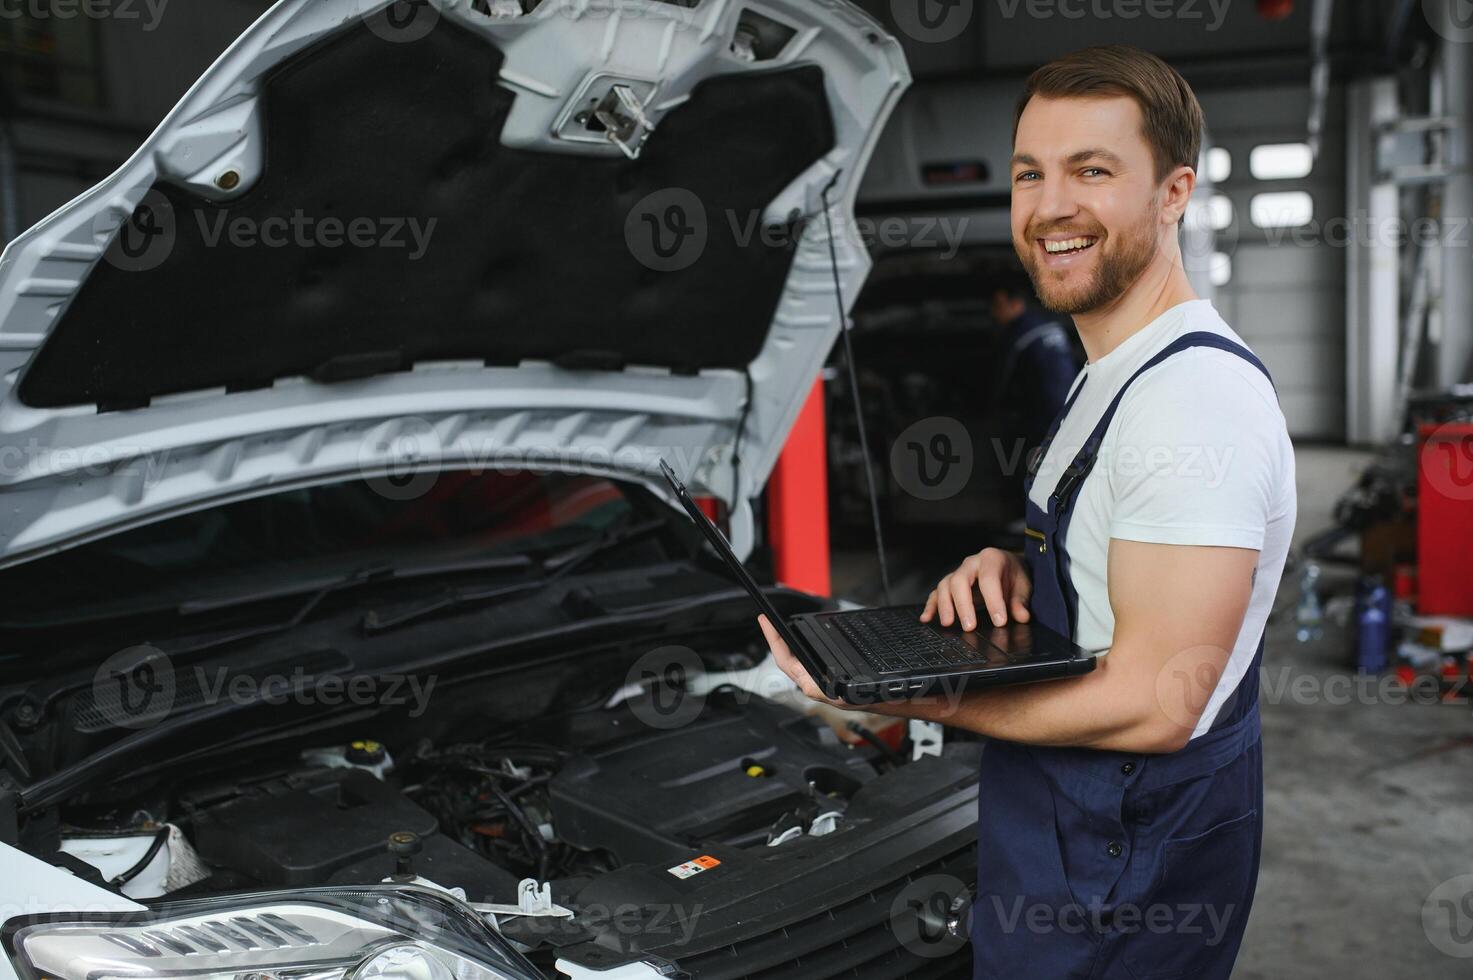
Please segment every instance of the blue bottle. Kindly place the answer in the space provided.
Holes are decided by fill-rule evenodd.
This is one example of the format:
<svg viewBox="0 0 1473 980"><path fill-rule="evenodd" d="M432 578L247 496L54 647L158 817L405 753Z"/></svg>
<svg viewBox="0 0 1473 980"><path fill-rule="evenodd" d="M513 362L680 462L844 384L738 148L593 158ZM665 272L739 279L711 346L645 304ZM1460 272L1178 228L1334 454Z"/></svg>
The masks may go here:
<svg viewBox="0 0 1473 980"><path fill-rule="evenodd" d="M1323 610L1317 587L1321 572L1319 565L1312 561L1307 561L1304 566L1300 579L1300 596L1296 609L1296 640L1301 643L1307 643L1319 640L1322 635Z"/></svg>
<svg viewBox="0 0 1473 980"><path fill-rule="evenodd" d="M1390 637L1390 594L1384 583L1376 580L1365 590L1358 619L1358 670L1365 674L1380 674L1386 670Z"/></svg>

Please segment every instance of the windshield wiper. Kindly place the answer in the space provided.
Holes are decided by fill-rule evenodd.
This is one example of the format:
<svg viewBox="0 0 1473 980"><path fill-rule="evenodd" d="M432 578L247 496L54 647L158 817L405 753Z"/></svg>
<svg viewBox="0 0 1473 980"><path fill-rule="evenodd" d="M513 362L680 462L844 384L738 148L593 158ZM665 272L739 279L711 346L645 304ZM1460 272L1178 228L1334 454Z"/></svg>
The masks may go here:
<svg viewBox="0 0 1473 980"><path fill-rule="evenodd" d="M497 602L507 598L538 593L560 580L569 576L595 559L632 541L669 526L663 517L640 523L621 525L589 541L543 560L540 564L541 574L529 580L499 586L452 589L426 602L418 603L392 611L381 609L370 610L363 618L362 627L367 633L380 633L408 625L439 614Z"/></svg>
<svg viewBox="0 0 1473 980"><path fill-rule="evenodd" d="M503 571L524 569L532 566L534 562L524 556L470 559L455 562L440 562L401 568L388 563L376 563L360 567L344 575L314 583L318 586L289 617L279 622L252 627L222 636L212 637L190 646L169 651L174 656L193 654L242 641L292 630L301 624L329 595L373 582L408 579L448 573L481 570ZM177 610L183 615L248 604L270 598L279 598L302 594L299 582L297 588L270 590L184 604Z"/></svg>
<svg viewBox="0 0 1473 980"><path fill-rule="evenodd" d="M256 590L190 599L180 603L174 608L179 615L188 616L310 593L318 594L324 589L332 590L346 583L350 585L368 580L362 577L365 569L375 570L399 580L476 571L509 571L530 569L535 562L522 555L440 560L403 565L385 561L370 563L348 573L295 581Z"/></svg>
<svg viewBox="0 0 1473 980"><path fill-rule="evenodd" d="M192 655L235 643L288 631L297 627L331 594L353 588L369 582L387 579L393 575L393 567L383 564L374 564L361 567L341 576L319 583L316 589L284 620L250 627L221 635L210 636L192 644L171 648L166 652L171 658ZM210 607L216 609L246 604L256 600L248 597L235 602L228 602ZM290 591L279 594L287 597L301 592ZM182 607L178 611L185 613Z"/></svg>

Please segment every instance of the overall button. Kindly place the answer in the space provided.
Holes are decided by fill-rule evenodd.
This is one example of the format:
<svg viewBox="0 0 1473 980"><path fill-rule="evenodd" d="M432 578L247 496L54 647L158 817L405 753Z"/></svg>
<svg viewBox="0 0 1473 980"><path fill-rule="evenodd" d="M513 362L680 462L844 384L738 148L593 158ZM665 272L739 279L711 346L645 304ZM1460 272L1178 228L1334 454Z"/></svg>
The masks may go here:
<svg viewBox="0 0 1473 980"><path fill-rule="evenodd" d="M1108 855L1112 858L1120 858L1124 852L1124 847L1119 841L1110 841L1107 845L1106 850Z"/></svg>
<svg viewBox="0 0 1473 980"><path fill-rule="evenodd" d="M1135 764L1132 762L1125 762L1120 768L1121 773L1126 776L1132 775L1136 768Z"/></svg>

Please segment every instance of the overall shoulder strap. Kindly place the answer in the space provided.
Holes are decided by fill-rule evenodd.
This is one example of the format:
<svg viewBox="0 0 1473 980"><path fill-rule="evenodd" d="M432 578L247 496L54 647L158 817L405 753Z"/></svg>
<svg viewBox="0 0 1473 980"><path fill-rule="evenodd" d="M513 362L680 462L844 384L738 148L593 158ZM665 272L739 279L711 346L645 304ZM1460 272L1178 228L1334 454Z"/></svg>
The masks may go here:
<svg viewBox="0 0 1473 980"><path fill-rule="evenodd" d="M1272 378L1266 366L1248 349L1224 336L1206 331L1197 331L1182 335L1152 357L1127 379L1116 394L1078 454L1066 469L1050 499L1050 509L1066 509L1093 465L1103 438L1124 396L1134 382L1143 374L1169 358L1185 350L1200 347L1214 348L1236 355L1256 367L1273 384Z"/></svg>
<svg viewBox="0 0 1473 980"><path fill-rule="evenodd" d="M1042 459L1056 436L1064 418L1068 415L1088 379L1088 375L1083 375L1074 381L1074 387L1064 404L1051 423L1042 442L1029 451L1025 460L1026 486L1031 490L1033 478L1037 472Z"/></svg>

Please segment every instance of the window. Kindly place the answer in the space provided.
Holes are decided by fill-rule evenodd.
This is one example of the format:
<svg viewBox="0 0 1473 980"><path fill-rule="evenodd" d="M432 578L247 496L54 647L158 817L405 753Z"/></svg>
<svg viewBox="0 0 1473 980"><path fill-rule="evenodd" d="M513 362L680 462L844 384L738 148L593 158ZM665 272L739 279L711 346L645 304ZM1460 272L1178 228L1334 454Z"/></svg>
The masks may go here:
<svg viewBox="0 0 1473 980"><path fill-rule="evenodd" d="M1261 180L1296 179L1308 176L1313 167L1313 156L1309 146L1304 143L1262 144L1253 148L1249 156L1249 170L1253 177Z"/></svg>
<svg viewBox="0 0 1473 980"><path fill-rule="evenodd" d="M1208 218L1211 228L1215 231L1221 231L1232 225L1234 218L1234 212L1232 202L1227 196L1220 194L1213 194L1208 201Z"/></svg>
<svg viewBox="0 0 1473 980"><path fill-rule="evenodd" d="M1219 183L1225 180L1230 176L1232 169L1232 159L1229 151L1221 147L1209 147L1204 155L1201 166L1201 170L1208 182Z"/></svg>
<svg viewBox="0 0 1473 980"><path fill-rule="evenodd" d="M1224 286L1231 280L1232 272L1231 257L1225 253L1215 252L1209 257L1208 268L1209 280L1213 286L1218 287Z"/></svg>
<svg viewBox="0 0 1473 980"><path fill-rule="evenodd" d="M1313 216L1313 200L1307 192L1301 191L1259 193L1250 200L1250 220L1256 227L1263 228L1299 226L1309 223Z"/></svg>

